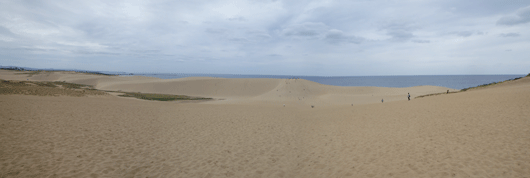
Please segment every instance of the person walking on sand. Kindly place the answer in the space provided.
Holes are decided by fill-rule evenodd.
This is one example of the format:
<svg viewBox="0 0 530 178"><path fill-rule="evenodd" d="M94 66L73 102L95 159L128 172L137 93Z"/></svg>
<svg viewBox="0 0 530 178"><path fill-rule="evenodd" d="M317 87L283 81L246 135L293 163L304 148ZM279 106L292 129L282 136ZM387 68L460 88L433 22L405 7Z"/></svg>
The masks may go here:
<svg viewBox="0 0 530 178"><path fill-rule="evenodd" d="M408 93L408 99L410 102L410 93Z"/></svg>
<svg viewBox="0 0 530 178"><path fill-rule="evenodd" d="M384 102L383 98L382 101L381 99L382 103Z"/></svg>

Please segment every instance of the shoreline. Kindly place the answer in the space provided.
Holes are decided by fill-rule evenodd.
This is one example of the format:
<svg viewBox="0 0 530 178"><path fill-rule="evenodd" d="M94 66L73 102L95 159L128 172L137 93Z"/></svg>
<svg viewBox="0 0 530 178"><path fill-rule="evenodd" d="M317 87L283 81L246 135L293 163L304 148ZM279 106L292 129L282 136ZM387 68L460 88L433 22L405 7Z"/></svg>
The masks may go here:
<svg viewBox="0 0 530 178"><path fill-rule="evenodd" d="M459 90L478 86L491 83L500 82L511 79L525 76L527 74L504 74L482 75L399 75L377 76L308 76L302 75L298 76L294 75L281 75L227 74L197 74L175 73L136 73L114 72L107 73L94 71L72 70L51 70L50 72L61 72L77 72L97 75L120 76L124 76L151 77L159 79L175 79L191 77L201 77L224 78L228 79L235 78L275 79L304 79L326 85L337 86L343 86L347 87L351 86L360 87L380 87L403 88L428 85L429 86L437 86L446 87ZM440 83L432 83L427 81L413 84L405 84L408 82L418 80L425 80L424 77L430 77L433 79L441 77L446 79L438 79ZM39 69L16 67L11 66L10 70L27 71L31 71L35 72L40 71L48 71ZM470 77L482 77L480 76L491 78L491 80L480 83L475 83L475 79L465 79ZM459 82L459 78L463 78L468 81L474 83L461 86L459 84L454 84ZM386 81L391 78L395 78L401 82L393 82L394 79ZM342 81L344 80L349 81L347 83L335 82L338 81ZM510 78L502 77L503 76L510 76ZM380 85L385 82L387 84ZM493 79L492 77L497 78L499 79Z"/></svg>
<svg viewBox="0 0 530 178"><path fill-rule="evenodd" d="M49 76L50 74L59 73L80 74L92 75L96 75L122 77L129 77L129 75L114 75L104 74L96 72L87 72L67 71L59 70L55 71L39 70L28 70L24 68L11 67L8 69L0 69L0 71L7 71L24 72L22 73L17 73L14 75L27 75L27 77L32 77L33 75L37 75L44 74ZM525 77L530 77L530 72L527 76L519 77L509 79L502 81L483 84L472 87L464 88L459 90L449 89L451 92L432 93L416 96L413 98L421 98L426 96L430 96L444 94L463 92L468 90L480 88L494 85L506 82L518 80ZM247 79L252 80L269 79L271 78L229 78L207 77L187 77L185 78L177 78L176 80L182 79L180 80L205 79ZM120 92L124 95L128 95L132 96L131 92L132 93L140 93L137 91L132 91L126 92L119 90L100 90L107 92ZM342 86L328 85L334 87L371 87L369 86ZM176 79L172 79L152 78L155 80L157 79L161 81L170 81ZM403 87L375 87L378 88L403 88ZM167 93L159 93L143 93L146 94L169 94ZM292 79L286 79L289 80L301 80L294 78ZM94 87L94 86L84 84L87 86ZM58 80L50 80L50 82L56 81ZM418 86L413 86L414 87L420 87L424 85ZM320 85L326 85L324 84L319 84ZM135 75L130 77L137 76ZM169 95L164 97L171 96ZM409 88L411 87L404 87Z"/></svg>
<svg viewBox="0 0 530 178"><path fill-rule="evenodd" d="M125 97L126 96L140 99L165 101L180 100L195 100L194 98L206 101L213 101L218 100L223 101L227 99L227 97L220 96L207 96L199 94L193 95L166 92L154 91L123 90L119 89L104 89L100 87L98 90L106 92L121 93L113 95ZM82 75L91 76L89 75L112 77L124 77L123 75L103 75L96 73L89 73L69 71L51 71L37 70L28 72L22 68L11 68L11 70L0 69L0 71L6 71L19 76L27 75L27 81L35 75L40 76L45 75L47 76L56 74L63 75ZM432 92L424 94L417 94L412 96L414 99L445 94L450 94L463 92L469 90L491 86L506 82L515 81L530 76L530 73L527 76L514 78L498 82L494 82L480 85L459 90L449 89L443 92ZM156 83L166 83L174 81L183 80L236 80L238 79L222 78L200 77L186 77L188 78L172 79L148 78L142 78L149 81L156 81ZM353 90L356 88L377 88L384 89L382 88L395 89L404 89L402 88L376 87L348 87L317 84L316 85L331 87L341 89ZM77 82L74 80L71 84L76 85L80 84L83 86L87 86L95 89L96 85L92 85L81 82ZM294 81L296 84L296 80L307 81L302 79L285 79L285 84L290 83ZM241 78L244 80L276 80L274 79L250 78ZM52 83L57 81L59 79L51 80L47 79ZM305 99L306 95L303 95L301 99ZM301 100L299 95L295 99ZM131 76L134 82L135 76ZM60 82L67 84L65 80ZM392 99L387 99L387 101L392 101ZM383 99L387 96L381 96ZM241 99L235 99L241 102ZM419 88L423 86L415 86ZM124 76L127 78L130 76ZM409 88L415 88L414 86ZM372 103L376 103L373 100Z"/></svg>

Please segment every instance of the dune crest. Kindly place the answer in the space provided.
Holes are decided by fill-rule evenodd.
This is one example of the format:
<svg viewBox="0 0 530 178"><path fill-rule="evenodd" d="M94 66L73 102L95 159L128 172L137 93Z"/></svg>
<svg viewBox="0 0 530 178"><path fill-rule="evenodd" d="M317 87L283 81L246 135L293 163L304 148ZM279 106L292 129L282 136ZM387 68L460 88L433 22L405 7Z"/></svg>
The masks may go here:
<svg viewBox="0 0 530 178"><path fill-rule="evenodd" d="M160 79L151 77L135 76L114 76L94 75L71 72L42 72L31 76L22 74L24 72L1 71L2 79L16 80L55 81L64 81L78 84L91 85L101 90L152 93L182 95L201 97L206 97L218 99L217 103L262 102L294 103L303 105L312 104L324 104L328 105L339 104L358 104L375 103L380 102L383 98L387 101L391 101L406 100L407 93L411 93L411 97L433 93L437 93L456 90L444 87L430 86L420 86L404 88L368 87L347 87L326 85L302 79L289 79L235 78L194 77L174 79Z"/></svg>

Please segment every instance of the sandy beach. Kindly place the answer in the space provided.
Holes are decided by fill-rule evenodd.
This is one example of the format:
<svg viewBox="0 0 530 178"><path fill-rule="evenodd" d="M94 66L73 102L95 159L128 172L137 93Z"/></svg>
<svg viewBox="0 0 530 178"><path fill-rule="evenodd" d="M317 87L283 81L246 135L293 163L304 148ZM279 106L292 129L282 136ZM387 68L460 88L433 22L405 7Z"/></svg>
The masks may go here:
<svg viewBox="0 0 530 178"><path fill-rule="evenodd" d="M165 101L151 101L120 97L112 94L77 96L0 95L0 177L530 177L530 77L458 93L445 94L413 99L417 96L458 90L434 86L420 86L405 88L359 87L341 87L324 85L301 79L244 79L204 78L161 79L145 77L92 75L72 72L43 72L32 75L21 72L0 70L0 79L22 81L60 81L93 86L99 90L186 95L213 98L212 100L196 102ZM412 101L407 101L407 93L411 94Z"/></svg>

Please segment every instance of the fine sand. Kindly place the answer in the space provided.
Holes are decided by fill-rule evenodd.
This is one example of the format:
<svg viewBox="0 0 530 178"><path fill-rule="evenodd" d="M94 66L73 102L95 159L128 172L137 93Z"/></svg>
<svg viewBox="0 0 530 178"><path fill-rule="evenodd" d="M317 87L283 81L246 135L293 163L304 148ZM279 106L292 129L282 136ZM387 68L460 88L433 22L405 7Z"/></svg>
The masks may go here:
<svg viewBox="0 0 530 178"><path fill-rule="evenodd" d="M211 101L193 103L149 101L106 95L94 97L11 95L0 95L0 177L530 177L530 77L469 91L414 99L415 96L456 90L441 87L421 86L407 88L341 87L323 85L305 80L194 78L164 80L146 77L127 77L92 75L69 72L44 72L30 76L11 71L0 70L0 79L28 81L61 81L92 85L99 90L106 90L187 95L215 98ZM407 101L406 94L411 93L412 101Z"/></svg>

